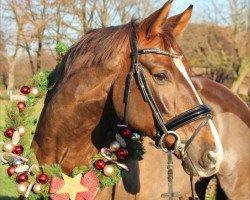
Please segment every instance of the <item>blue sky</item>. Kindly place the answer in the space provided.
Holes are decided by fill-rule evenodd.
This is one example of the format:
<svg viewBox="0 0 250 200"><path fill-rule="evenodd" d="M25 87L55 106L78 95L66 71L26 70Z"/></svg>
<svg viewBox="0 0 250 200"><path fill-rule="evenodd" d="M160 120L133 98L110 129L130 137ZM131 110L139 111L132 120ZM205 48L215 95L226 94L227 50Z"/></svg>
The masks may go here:
<svg viewBox="0 0 250 200"><path fill-rule="evenodd" d="M194 6L193 9L193 14L191 20L191 21L196 22L202 22L204 18L206 18L208 14L214 15L218 14L214 11L214 9L212 5L211 0L174 0L171 11L171 15L178 14L184 11L188 6L192 4ZM216 4L221 10L224 14L228 13L229 10L227 6L228 4L228 0L215 0ZM167 0L163 0L159 1L159 6L163 5L166 1Z"/></svg>

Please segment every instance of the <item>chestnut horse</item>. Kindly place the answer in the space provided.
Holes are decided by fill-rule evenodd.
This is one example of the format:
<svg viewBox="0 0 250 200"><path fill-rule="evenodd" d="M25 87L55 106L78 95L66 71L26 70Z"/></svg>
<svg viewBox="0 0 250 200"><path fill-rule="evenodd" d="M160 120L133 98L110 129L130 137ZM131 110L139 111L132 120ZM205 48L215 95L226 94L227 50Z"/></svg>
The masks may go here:
<svg viewBox="0 0 250 200"><path fill-rule="evenodd" d="M225 199L235 200L239 199L246 200L250 199L250 160L249 156L250 148L250 108L241 99L224 86L208 79L193 76L192 81L199 95L206 104L212 107L213 119L218 130L222 141L224 152L224 158L219 170L215 175L218 182L218 187L222 188L217 194L217 199L220 200L227 200ZM153 175L151 178L153 182L162 181L162 176L167 178L166 163L166 155L162 152L149 145L149 141L147 139L144 145L147 151L143 160L140 164L142 173L146 170ZM174 190L181 193L181 199L188 199L192 196L189 177L185 172L181 164L178 159L174 159ZM211 177L200 179L197 176L195 186L198 196L201 200L205 200L205 193ZM146 163L150 163L150 167L146 167ZM164 188L164 183L160 186ZM168 188L165 186L165 192ZM150 172L151 168L158 170L151 170ZM161 169L156 167L161 166ZM165 180L165 185L168 184Z"/></svg>
<svg viewBox="0 0 250 200"><path fill-rule="evenodd" d="M219 170L216 174L219 184L228 199L232 200L241 199L250 199L250 159L249 155L250 149L250 109L239 97L235 95L227 88L219 84L207 79L193 78L192 80L196 87L204 102L212 107L213 114L214 118L213 119L219 132L224 151L224 158ZM200 182L198 182L196 187L199 187ZM203 200L204 196L199 197Z"/></svg>
<svg viewBox="0 0 250 200"><path fill-rule="evenodd" d="M39 164L49 164L56 163L60 164L64 172L69 174L74 167L85 164L89 164L92 156L102 147L106 137L106 132L117 123L121 123L124 119L124 113L128 112L127 119L130 127L143 133L154 140L158 137L160 122L168 120L186 111L203 104L189 79L188 64L175 40L184 29L191 16L192 8L191 6L181 15L167 19L172 0L170 0L160 9L139 23L134 21L125 25L92 30L85 34L76 44L71 47L62 62L60 77L55 86L47 96L38 124L32 145L35 151ZM216 129L212 120L208 119L199 132L192 140L185 152L185 157L179 152L175 153L177 157L182 159L184 169L187 173L204 177L210 176L218 171L223 158L223 148ZM165 178L159 177L157 182L150 182L151 178L158 169L165 170L159 165L150 171L151 174L144 170L149 163L143 162L140 170L137 162L132 162L128 164L130 171L124 174L123 183L117 184L117 189L107 188L98 193L97 199L156 199L165 189ZM147 82L147 93L149 90L154 103L154 107L144 99L141 86L138 80L132 85L129 92L130 98L128 110L124 108L124 94L127 76L134 65L143 77L143 83ZM188 141L203 121L203 119L199 119L179 129L181 141ZM168 134L164 139L164 145L170 149L173 145L176 138ZM135 47L146 50L143 55L139 55L138 51ZM156 117L155 110L157 109L159 118ZM161 130L167 129L161 126Z"/></svg>

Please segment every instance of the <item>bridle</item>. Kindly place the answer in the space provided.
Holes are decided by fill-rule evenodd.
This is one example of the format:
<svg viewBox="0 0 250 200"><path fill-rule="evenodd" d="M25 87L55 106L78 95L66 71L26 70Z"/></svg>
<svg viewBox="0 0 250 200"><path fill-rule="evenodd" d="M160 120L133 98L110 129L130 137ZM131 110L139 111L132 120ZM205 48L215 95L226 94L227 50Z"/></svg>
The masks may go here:
<svg viewBox="0 0 250 200"><path fill-rule="evenodd" d="M137 83L139 87L145 102L148 103L159 128L158 133L156 137L155 144L157 146L161 146L160 142L163 138L163 136L170 134L176 137L177 141L181 144L181 141L178 141L179 137L174 131L179 128L199 119L205 119L201 124L196 130L189 140L185 142L187 147L185 149L188 147L203 126L206 124L207 120L212 118L211 110L208 106L204 105L200 105L181 114L171 119L166 122L163 117L159 109L153 96L148 83L142 67L139 61L139 55L152 53L155 54L159 54L164 56L168 56L172 58L178 58L180 59L184 56L181 54L177 54L168 52L164 50L151 48L147 49L138 49L134 23L132 21L132 27L130 39L131 51L131 65L130 70L127 76L126 83L124 99L125 108L124 115L124 121L127 126L128 124L128 110L131 90L134 79ZM168 151L164 146L165 151Z"/></svg>
<svg viewBox="0 0 250 200"><path fill-rule="evenodd" d="M180 151L182 159L186 156L187 149L194 139L205 125L212 117L210 108L204 104L196 107L185 112L171 119L166 122L165 121L153 96L148 83L142 66L139 61L139 55L148 54L157 54L174 58L182 59L183 55L181 54L177 54L168 52L164 50L151 48L147 49L138 49L137 44L137 40L135 30L135 23L131 21L132 27L130 38L131 54L131 63L130 70L127 76L126 83L124 98L124 102L125 106L124 111L124 121L127 126L128 124L128 115L130 95L133 82L136 81L138 85L145 102L148 103L152 111L155 120L159 128L157 136L155 142L155 146L160 147L169 154L168 158L172 161L172 154L178 150ZM181 141L179 135L175 131L175 130L188 124L199 119L204 119L201 123L190 138L186 141ZM168 149L163 145L163 140L167 135L171 135L175 137L175 143L173 149ZM171 167L172 163L168 162L168 173L171 180L171 173L173 177L173 172ZM169 186L169 193L172 198L173 193L171 183ZM197 171L195 167L193 166L195 169Z"/></svg>

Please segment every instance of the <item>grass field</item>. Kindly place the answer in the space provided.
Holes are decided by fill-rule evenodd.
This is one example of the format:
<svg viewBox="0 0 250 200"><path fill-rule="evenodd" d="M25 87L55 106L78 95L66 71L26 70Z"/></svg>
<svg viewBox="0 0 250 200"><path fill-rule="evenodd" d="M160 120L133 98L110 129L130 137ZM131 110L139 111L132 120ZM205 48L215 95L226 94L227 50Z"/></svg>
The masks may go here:
<svg viewBox="0 0 250 200"><path fill-rule="evenodd" d="M7 165L0 165L0 200L12 200L17 199L18 195L19 196L16 190L17 184L17 183L9 178L6 172L6 171L8 167ZM5 126L6 110L6 105L7 107L10 103L10 101L6 99L1 98L0 101L0 128L1 132L0 137L0 146L2 146L4 137L5 137L3 134ZM36 105L34 115L38 118L42 109L43 105L43 101L41 98ZM2 152L2 149L0 149L0 152Z"/></svg>

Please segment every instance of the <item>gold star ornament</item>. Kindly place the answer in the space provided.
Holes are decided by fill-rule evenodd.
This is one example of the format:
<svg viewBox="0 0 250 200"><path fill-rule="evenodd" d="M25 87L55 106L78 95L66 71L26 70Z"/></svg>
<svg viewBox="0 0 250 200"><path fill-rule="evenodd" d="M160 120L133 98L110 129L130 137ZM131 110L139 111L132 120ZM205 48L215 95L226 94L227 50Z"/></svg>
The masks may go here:
<svg viewBox="0 0 250 200"><path fill-rule="evenodd" d="M84 192L88 191L88 189L82 185L81 185L80 181L81 182L82 175L81 173L76 176L73 178L70 177L63 173L62 174L64 182L64 186L56 192L58 193L56 194L60 194L65 193L69 194L71 200L75 200L78 192Z"/></svg>

